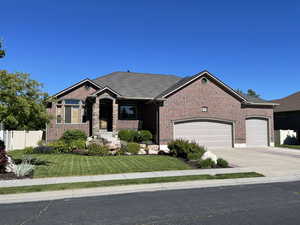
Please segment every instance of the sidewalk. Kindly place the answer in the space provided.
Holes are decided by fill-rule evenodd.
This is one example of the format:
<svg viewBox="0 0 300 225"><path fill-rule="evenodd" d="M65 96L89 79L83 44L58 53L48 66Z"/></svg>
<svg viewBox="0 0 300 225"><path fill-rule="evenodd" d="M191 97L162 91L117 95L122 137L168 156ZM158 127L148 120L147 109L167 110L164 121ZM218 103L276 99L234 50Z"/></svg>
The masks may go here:
<svg viewBox="0 0 300 225"><path fill-rule="evenodd" d="M13 194L7 195L0 195L0 204L21 203L26 202L45 201L72 198L90 197L121 194L126 194L140 192L166 191L171 190L193 189L200 188L232 186L240 185L272 183L285 182L300 181L300 175L297 176L271 177L247 178L232 179L218 180L211 180L191 181L183 182L165 183L145 184L137 185L119 186L105 187L82 189L67 190L59 191L55 191L36 193Z"/></svg>
<svg viewBox="0 0 300 225"><path fill-rule="evenodd" d="M256 172L252 169L248 168L223 168L225 169L219 168L221 169L206 169L184 170L167 171L147 172L132 173L116 174L98 175L90 176L80 176L64 177L42 178L30 179L10 180L6 180L0 181L0 187L10 187L27 186L40 185L53 184L65 183L88 182L98 181L117 180L133 179L144 178L149 178L162 177L177 176L200 175L207 175L224 174L233 173L252 172Z"/></svg>

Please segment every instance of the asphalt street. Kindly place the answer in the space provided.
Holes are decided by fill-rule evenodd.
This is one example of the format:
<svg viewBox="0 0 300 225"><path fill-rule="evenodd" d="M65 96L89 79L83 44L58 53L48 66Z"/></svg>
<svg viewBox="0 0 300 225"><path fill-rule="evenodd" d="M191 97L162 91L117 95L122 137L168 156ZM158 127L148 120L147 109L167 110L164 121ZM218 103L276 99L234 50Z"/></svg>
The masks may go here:
<svg viewBox="0 0 300 225"><path fill-rule="evenodd" d="M16 204L6 204L0 205L0 225L97 225L192 225L277 225L300 225L300 182L292 182L290 183L282 183L254 185L248 185L228 187L207 188L186 190L166 191L150 192L97 197L83 198Z"/></svg>

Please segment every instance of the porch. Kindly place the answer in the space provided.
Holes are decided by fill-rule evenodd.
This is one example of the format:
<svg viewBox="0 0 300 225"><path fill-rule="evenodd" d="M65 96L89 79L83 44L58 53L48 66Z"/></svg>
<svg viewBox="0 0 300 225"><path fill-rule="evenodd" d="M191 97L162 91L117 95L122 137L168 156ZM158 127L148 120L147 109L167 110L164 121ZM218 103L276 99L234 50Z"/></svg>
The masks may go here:
<svg viewBox="0 0 300 225"><path fill-rule="evenodd" d="M90 133L94 136L99 134L103 134L112 132L113 133L117 132L122 129L145 130L149 130L153 135L155 143L158 143L158 129L159 113L158 109L159 107L158 102L141 99L121 99L107 93L100 96L94 97L92 107L89 108L92 112L90 127Z"/></svg>

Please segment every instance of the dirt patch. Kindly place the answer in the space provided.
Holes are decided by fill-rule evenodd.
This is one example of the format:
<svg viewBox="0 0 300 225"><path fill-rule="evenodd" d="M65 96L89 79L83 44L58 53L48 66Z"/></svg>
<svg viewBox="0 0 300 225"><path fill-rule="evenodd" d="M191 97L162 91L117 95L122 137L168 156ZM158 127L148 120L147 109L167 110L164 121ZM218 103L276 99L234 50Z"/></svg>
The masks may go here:
<svg viewBox="0 0 300 225"><path fill-rule="evenodd" d="M21 179L32 178L32 175L27 176L23 177L18 177L13 173L0 173L0 180L8 180Z"/></svg>

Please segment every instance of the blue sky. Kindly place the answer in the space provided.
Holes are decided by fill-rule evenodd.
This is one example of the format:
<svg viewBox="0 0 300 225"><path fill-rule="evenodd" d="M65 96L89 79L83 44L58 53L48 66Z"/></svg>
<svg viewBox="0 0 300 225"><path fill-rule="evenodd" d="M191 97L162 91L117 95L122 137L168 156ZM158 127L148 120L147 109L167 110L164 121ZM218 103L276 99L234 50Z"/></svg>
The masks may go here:
<svg viewBox="0 0 300 225"><path fill-rule="evenodd" d="M4 41L7 57L0 60L0 69L30 73L33 78L43 83L45 90L52 94L87 77L94 78L115 71L127 71L169 74L188 76L206 69L232 87L246 90L251 87L266 99L280 98L300 90L300 3L296 1L240 1L162 0L138 0L107 1L87 0L68 1L44 0L10 0L1 2L0 29L0 36Z"/></svg>

